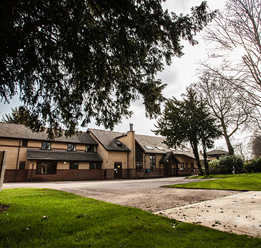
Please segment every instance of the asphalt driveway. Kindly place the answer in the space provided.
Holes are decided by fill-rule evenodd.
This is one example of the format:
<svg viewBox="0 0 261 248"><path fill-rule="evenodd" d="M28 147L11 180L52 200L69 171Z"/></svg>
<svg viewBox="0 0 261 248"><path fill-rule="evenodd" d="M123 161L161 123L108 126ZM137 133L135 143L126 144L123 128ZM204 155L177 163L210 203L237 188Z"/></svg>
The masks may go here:
<svg viewBox="0 0 261 248"><path fill-rule="evenodd" d="M174 177L170 178L127 180L97 181L71 181L24 183L3 183L3 189L12 188L51 188L77 194L85 197L89 197L108 202L128 206L135 207L182 221L200 224L223 231L231 232L253 236L261 237L261 220L260 216L261 196L261 192L244 192L221 190L182 189L168 188L163 188L159 186L200 181L207 179L186 179L183 177Z"/></svg>

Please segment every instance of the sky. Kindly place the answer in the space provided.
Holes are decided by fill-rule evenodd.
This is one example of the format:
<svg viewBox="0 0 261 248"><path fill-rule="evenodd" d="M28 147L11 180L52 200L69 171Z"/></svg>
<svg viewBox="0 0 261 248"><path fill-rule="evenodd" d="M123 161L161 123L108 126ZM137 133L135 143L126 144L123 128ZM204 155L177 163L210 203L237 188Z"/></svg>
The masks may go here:
<svg viewBox="0 0 261 248"><path fill-rule="evenodd" d="M186 92L186 87L193 83L197 82L198 80L196 73L197 64L199 60L207 57L206 49L206 45L201 37L200 32L195 39L199 41L198 45L193 46L186 42L183 43L184 47L183 51L185 54L180 58L173 58L171 66L165 66L165 70L157 74L157 78L161 79L162 83L167 84L167 86L164 90L163 95L168 98L173 97L180 98L181 94ZM138 134L155 135L151 130L155 129L156 119L151 120L145 116L145 109L141 100L132 103L130 108L134 113L130 119L123 118L121 123L114 127L114 131L127 132L129 129L129 125L131 122L134 126L134 131ZM200 5L201 1L199 0L167 0L163 4L163 8L167 9L171 12L186 14L190 12L191 7ZM2 115L12 113L11 109L21 105L17 96L9 104L0 102L0 120ZM224 8L225 0L207 0L208 5L211 10ZM225 142L224 139L220 139L215 142L215 148L222 148L226 150ZM96 126L95 123L90 123L87 128L105 129L101 126ZM82 130L85 131L86 127Z"/></svg>

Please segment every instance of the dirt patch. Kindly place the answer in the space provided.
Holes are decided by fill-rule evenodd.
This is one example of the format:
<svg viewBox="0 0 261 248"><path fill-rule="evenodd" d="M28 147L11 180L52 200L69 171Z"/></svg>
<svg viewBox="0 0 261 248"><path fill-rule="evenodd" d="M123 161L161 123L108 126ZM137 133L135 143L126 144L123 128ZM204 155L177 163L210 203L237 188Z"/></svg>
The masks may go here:
<svg viewBox="0 0 261 248"><path fill-rule="evenodd" d="M153 189L131 190L107 190L105 189L101 191L99 190L70 190L66 189L66 191L80 195L86 197L88 197L103 201L117 204L121 205L134 207L142 209L147 211L154 212L173 208L183 206L190 204L227 196L232 195L237 193L236 191L212 190L188 189L166 188L155 188Z"/></svg>
<svg viewBox="0 0 261 248"><path fill-rule="evenodd" d="M0 213L4 212L8 210L8 206L5 205L0 203Z"/></svg>

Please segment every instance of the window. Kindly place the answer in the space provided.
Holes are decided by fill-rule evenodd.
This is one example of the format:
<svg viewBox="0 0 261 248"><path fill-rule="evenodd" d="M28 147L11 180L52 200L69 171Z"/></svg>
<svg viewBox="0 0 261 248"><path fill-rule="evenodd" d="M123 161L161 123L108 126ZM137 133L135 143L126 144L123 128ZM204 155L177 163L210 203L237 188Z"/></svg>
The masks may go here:
<svg viewBox="0 0 261 248"><path fill-rule="evenodd" d="M136 163L136 172L143 171L143 163Z"/></svg>
<svg viewBox="0 0 261 248"><path fill-rule="evenodd" d="M191 162L191 167L192 171L194 168L194 164L195 163Z"/></svg>
<svg viewBox="0 0 261 248"><path fill-rule="evenodd" d="M154 150L151 146L145 145L144 147L150 150Z"/></svg>
<svg viewBox="0 0 261 248"><path fill-rule="evenodd" d="M150 155L150 166L151 170L156 171L156 156L154 155Z"/></svg>
<svg viewBox="0 0 261 248"><path fill-rule="evenodd" d="M101 169L101 163L90 163L90 169Z"/></svg>
<svg viewBox="0 0 261 248"><path fill-rule="evenodd" d="M46 150L50 150L51 148L51 143L49 142L42 142L42 146L41 149Z"/></svg>
<svg viewBox="0 0 261 248"><path fill-rule="evenodd" d="M69 143L67 149L69 151L75 151L76 149L76 145L74 144Z"/></svg>
<svg viewBox="0 0 261 248"><path fill-rule="evenodd" d="M185 170L188 171L188 164L189 163L185 162Z"/></svg>
<svg viewBox="0 0 261 248"><path fill-rule="evenodd" d="M19 166L19 170L24 170L25 168L25 162L20 162Z"/></svg>
<svg viewBox="0 0 261 248"><path fill-rule="evenodd" d="M78 164L80 163L76 162L70 162L69 170L70 169L78 169Z"/></svg>
<svg viewBox="0 0 261 248"><path fill-rule="evenodd" d="M180 170L184 170L184 163L181 163L179 164Z"/></svg>
<svg viewBox="0 0 261 248"><path fill-rule="evenodd" d="M159 146L156 146L157 149L162 150L164 151L165 149Z"/></svg>
<svg viewBox="0 0 261 248"><path fill-rule="evenodd" d="M23 139L22 142L22 146L28 146L28 140Z"/></svg>
<svg viewBox="0 0 261 248"><path fill-rule="evenodd" d="M97 152L97 146L90 145L86 145L86 152Z"/></svg>
<svg viewBox="0 0 261 248"><path fill-rule="evenodd" d="M36 174L43 174L41 175L50 174L56 174L57 167L57 163L53 162L38 162L36 168Z"/></svg>

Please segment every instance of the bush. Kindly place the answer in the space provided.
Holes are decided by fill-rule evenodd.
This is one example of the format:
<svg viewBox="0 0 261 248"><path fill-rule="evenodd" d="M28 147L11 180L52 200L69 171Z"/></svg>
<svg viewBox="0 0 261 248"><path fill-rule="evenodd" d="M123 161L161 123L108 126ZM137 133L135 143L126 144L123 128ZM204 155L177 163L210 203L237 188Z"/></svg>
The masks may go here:
<svg viewBox="0 0 261 248"><path fill-rule="evenodd" d="M257 172L261 172L261 157L258 158L253 160L249 162L246 162L244 166L244 171L248 173Z"/></svg>
<svg viewBox="0 0 261 248"><path fill-rule="evenodd" d="M240 173L243 172L244 165L244 161L242 157L241 156L233 155L228 155L221 157L219 161L219 167L221 170L221 172L219 173L226 174L232 174L234 169L235 174L236 173Z"/></svg>
<svg viewBox="0 0 261 248"><path fill-rule="evenodd" d="M219 160L215 159L216 160L213 160L208 163L209 167L209 173L212 174L220 174L219 164Z"/></svg>
<svg viewBox="0 0 261 248"><path fill-rule="evenodd" d="M243 172L244 166L244 161L242 158L242 157L235 155L225 155L227 156L223 156L218 160L214 160L210 162L209 163L209 170L211 174L232 174L234 169L235 169L235 173L239 173Z"/></svg>

